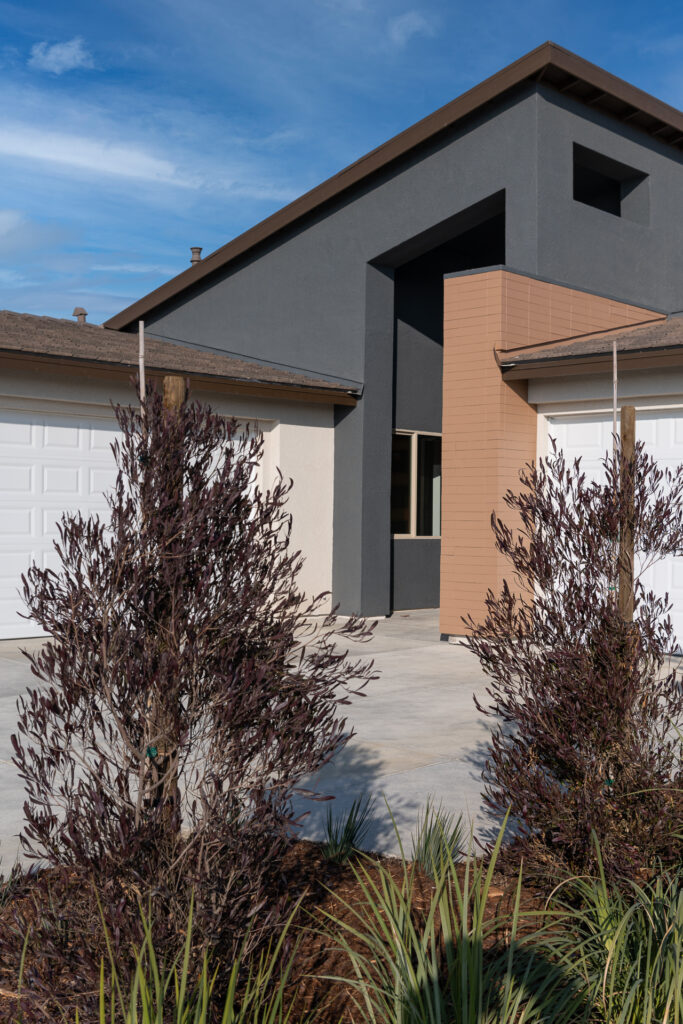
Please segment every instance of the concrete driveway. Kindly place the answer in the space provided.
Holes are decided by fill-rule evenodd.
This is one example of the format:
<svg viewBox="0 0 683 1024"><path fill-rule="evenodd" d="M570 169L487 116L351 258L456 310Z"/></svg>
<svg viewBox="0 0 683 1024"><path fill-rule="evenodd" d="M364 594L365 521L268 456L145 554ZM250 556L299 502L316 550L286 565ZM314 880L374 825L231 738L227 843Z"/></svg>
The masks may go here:
<svg viewBox="0 0 683 1024"><path fill-rule="evenodd" d="M405 843L409 848L411 829L428 795L465 817L478 834L488 838L497 825L482 809L480 776L488 737L488 720L478 713L472 700L475 692L483 699L485 682L477 661L463 647L439 641L438 612L430 609L395 613L391 618L379 621L371 642L352 651L373 658L380 677L348 709L348 720L357 733L344 750L313 782L319 791L334 796L333 813L342 813L360 793L376 795L375 812L367 843L368 848L385 852L398 851L393 826L383 798L387 800ZM16 698L31 681L30 666L18 648L33 648L39 641L0 642L0 873L8 871L18 854L18 835L22 822L23 789L11 761L10 735L16 728ZM328 804L304 802L296 810L310 809L303 832L311 838L321 838Z"/></svg>

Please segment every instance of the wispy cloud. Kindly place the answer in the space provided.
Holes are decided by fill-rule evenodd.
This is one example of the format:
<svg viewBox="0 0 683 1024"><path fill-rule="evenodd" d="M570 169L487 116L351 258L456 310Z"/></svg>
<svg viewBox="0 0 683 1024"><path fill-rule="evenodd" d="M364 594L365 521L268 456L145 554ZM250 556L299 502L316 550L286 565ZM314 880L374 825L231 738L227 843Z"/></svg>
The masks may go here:
<svg viewBox="0 0 683 1024"><path fill-rule="evenodd" d="M0 237L8 235L20 227L23 221L22 215L19 211L11 209L0 210Z"/></svg>
<svg viewBox="0 0 683 1024"><path fill-rule="evenodd" d="M35 44L32 48L28 62L28 66L36 70L49 72L58 75L77 69L91 69L95 66L92 56L86 48L82 37L75 37L68 41L50 45L45 41Z"/></svg>
<svg viewBox="0 0 683 1024"><path fill-rule="evenodd" d="M0 264L4 262L11 266L15 263L18 257L30 254L34 263L37 254L44 254L52 248L65 242L68 232L57 224L48 222L39 222L29 217L22 211L15 209L0 209Z"/></svg>
<svg viewBox="0 0 683 1024"><path fill-rule="evenodd" d="M172 162L155 156L139 148L63 132L38 130L24 125L0 122L0 154L30 160L44 161L83 171L151 182L189 186L193 183L183 178Z"/></svg>
<svg viewBox="0 0 683 1024"><path fill-rule="evenodd" d="M0 268L0 286L19 286L33 284L24 275L14 270Z"/></svg>
<svg viewBox="0 0 683 1024"><path fill-rule="evenodd" d="M410 10L389 20L388 25L388 39L395 48L403 48L414 36L419 35L429 37L435 35L435 28L431 20L417 10Z"/></svg>
<svg viewBox="0 0 683 1024"><path fill-rule="evenodd" d="M151 273L158 274L170 275L178 273L178 267L161 265L136 263L123 263L119 264L95 264L90 269L94 272L119 273L126 274L149 274Z"/></svg>

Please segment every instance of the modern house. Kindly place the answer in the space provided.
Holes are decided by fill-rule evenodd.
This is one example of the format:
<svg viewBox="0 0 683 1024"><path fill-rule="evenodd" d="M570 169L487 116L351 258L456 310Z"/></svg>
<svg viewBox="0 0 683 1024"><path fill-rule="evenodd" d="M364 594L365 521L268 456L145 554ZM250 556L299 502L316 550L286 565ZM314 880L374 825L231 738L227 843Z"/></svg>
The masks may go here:
<svg viewBox="0 0 683 1024"><path fill-rule="evenodd" d="M79 509L85 514L107 512L103 494L115 480L115 465L110 445L119 431L111 403L128 405L137 401L132 383L138 362L138 337L84 323L0 311L0 639L39 635L36 625L20 616L25 609L18 593L21 575L33 560L43 567L55 567L56 523L63 511ZM300 580L307 593L331 590L334 408L355 406L358 392L312 377L171 343L146 338L147 379L157 380L167 372L189 377L192 397L210 404L215 411L235 417L264 432L264 453L260 482L267 484L280 468L299 483L288 501L293 518L292 542L297 548L305 547L308 555Z"/></svg>
<svg viewBox="0 0 683 1024"><path fill-rule="evenodd" d="M553 43L546 43L410 128L124 310L106 323L106 337L136 332L141 318L150 340L217 358L248 360L261 369L251 373L290 373L327 392L313 431L304 427L304 398L286 405L300 425L298 461L281 467L296 480L292 511L311 577L328 582L340 611L382 616L398 609L440 605L442 635L463 633L462 615L482 613L485 589L499 586L503 570L492 544L489 515L524 463L546 452L549 435L594 467L611 442L611 338L617 337L620 356L620 399L636 405L640 434L660 461L677 462L683 458L683 187L683 114ZM652 585L669 591L676 606L675 624L683 637L683 564L672 558L658 566ZM283 403L252 407L243 395L220 406L278 427ZM319 452L324 450L330 464L320 471Z"/></svg>

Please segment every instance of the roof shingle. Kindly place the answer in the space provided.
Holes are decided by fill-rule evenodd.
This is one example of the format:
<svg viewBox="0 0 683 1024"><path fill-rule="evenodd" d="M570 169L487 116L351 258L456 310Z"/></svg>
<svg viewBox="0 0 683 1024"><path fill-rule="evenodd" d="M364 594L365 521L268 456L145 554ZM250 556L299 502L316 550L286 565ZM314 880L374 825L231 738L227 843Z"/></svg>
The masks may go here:
<svg viewBox="0 0 683 1024"><path fill-rule="evenodd" d="M568 341L562 341L545 345L529 346L498 354L499 362L504 369L529 365L536 365L570 359L597 357L610 353L615 340L619 353L631 353L683 349L683 316L675 315L637 327L581 336Z"/></svg>
<svg viewBox="0 0 683 1024"><path fill-rule="evenodd" d="M85 362L138 368L138 338L136 334L113 330L91 324L79 324L69 320L5 311L0 311L0 351L70 359ZM151 371L164 371L255 384L269 385L329 392L331 401L334 395L359 395L360 388L281 368L262 364L227 355L199 350L183 344L161 340L145 335L145 365Z"/></svg>

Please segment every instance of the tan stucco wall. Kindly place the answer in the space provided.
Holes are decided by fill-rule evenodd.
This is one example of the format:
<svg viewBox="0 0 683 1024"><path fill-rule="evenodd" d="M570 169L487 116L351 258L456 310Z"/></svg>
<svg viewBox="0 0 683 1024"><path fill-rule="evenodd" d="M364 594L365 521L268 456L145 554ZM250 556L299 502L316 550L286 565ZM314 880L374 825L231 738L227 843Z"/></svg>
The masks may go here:
<svg viewBox="0 0 683 1024"><path fill-rule="evenodd" d="M504 270L495 270L446 278L444 282L444 331L441 589L441 633L458 636L466 632L462 619L470 613L477 622L485 616L485 594L490 587L496 594L509 567L495 550L490 522L493 511L506 517L502 496L508 488L517 489L519 468L536 457L537 431L535 407L527 402L527 382L504 382L494 353L642 322L659 315L648 310Z"/></svg>

